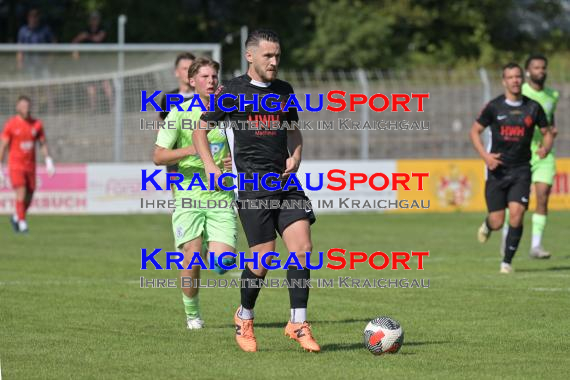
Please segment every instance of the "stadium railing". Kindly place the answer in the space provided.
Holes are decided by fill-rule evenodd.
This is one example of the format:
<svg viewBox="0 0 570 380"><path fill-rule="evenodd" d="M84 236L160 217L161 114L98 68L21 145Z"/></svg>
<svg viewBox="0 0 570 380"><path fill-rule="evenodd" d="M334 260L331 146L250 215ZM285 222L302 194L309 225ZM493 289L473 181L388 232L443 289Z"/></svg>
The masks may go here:
<svg viewBox="0 0 570 380"><path fill-rule="evenodd" d="M0 76L0 124L13 113L14 102L18 95L27 94L33 98L35 114L44 120L56 162L149 162L157 131L141 130L140 120L157 120L156 112L140 113L140 90L168 90L176 86L173 70L173 61L176 53L189 50L198 55L207 54L219 59L221 52L217 44L149 45L126 45L121 49L119 45L0 45L0 63L4 69ZM279 76L292 84L297 94L315 94L341 89L349 93L430 93L430 98L424 102L425 112L374 112L358 105L356 112L300 112L301 121L312 121L313 130L303 130L305 142L304 157L308 159L374 159L475 157L468 135L469 128L487 100L502 92L499 69L429 69L415 68L408 70L367 70L315 72L281 70ZM561 97L556 114L557 125L561 126L556 143L559 156L570 151L570 130L564 127L570 123L570 80L564 70L549 73L548 85L559 90ZM340 130L341 121L348 119L363 124L365 120L379 122L422 122L430 129L362 130ZM35 54L40 63L30 68L18 70L15 64L16 51ZM317 130L318 121L332 123L334 130ZM95 91L97 98L96 107L91 107L89 91ZM109 84L112 88L112 100L107 98L104 90ZM118 67L119 51L125 56L123 68ZM73 57L73 51L79 51L79 59ZM300 96L301 104L304 108L304 96ZM226 72L224 78L232 77L231 73Z"/></svg>

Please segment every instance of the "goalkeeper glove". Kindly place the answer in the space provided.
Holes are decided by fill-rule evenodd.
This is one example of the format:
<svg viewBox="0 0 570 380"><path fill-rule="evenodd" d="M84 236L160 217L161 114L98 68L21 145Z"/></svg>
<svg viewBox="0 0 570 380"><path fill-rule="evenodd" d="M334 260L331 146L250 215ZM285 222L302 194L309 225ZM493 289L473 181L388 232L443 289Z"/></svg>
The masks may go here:
<svg viewBox="0 0 570 380"><path fill-rule="evenodd" d="M52 158L48 156L48 157L45 158L46 169L48 174L50 177L54 175L55 173L55 167Z"/></svg>

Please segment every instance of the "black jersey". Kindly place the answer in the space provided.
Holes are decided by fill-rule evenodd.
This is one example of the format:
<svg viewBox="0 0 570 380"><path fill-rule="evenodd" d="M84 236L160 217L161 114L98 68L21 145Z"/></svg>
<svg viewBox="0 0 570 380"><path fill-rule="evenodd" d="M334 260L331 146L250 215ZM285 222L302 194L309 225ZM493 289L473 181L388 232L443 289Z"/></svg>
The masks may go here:
<svg viewBox="0 0 570 380"><path fill-rule="evenodd" d="M293 88L289 83L277 79L265 87L252 83L252 79L247 75L242 75L227 82L217 93L215 109L211 112L205 112L202 116L202 120L209 122L227 121L229 126L226 130L229 145L234 163L234 167L237 173L244 173L247 179L253 178L253 173L257 173L260 180L264 174L271 173L281 174L285 171L286 160L289 156L287 144L287 129L284 121L288 125L298 121L297 109L291 108L287 112L283 112L283 106L293 92ZM245 192L239 192L240 197L253 198L277 193L274 191L266 191L259 185L259 191L252 191L253 184L245 182ZM228 112L221 110L217 103L218 98L225 94L232 94L238 99L223 98L223 107L236 107L236 111ZM254 112L254 105L245 103L242 109L239 104L239 94L244 94L245 101L254 99L254 94L258 94L258 102L257 111ZM281 103L280 110L273 112L264 110L261 105L262 100L264 104ZM276 94L275 98L263 101L263 95Z"/></svg>
<svg viewBox="0 0 570 380"><path fill-rule="evenodd" d="M484 127L490 127L491 133L491 153L501 153L500 159L506 168L524 165L529 165L531 157L531 152L530 147L535 125L542 129L549 126L545 113L539 103L525 96L523 96L521 101L516 104L508 104L505 96L501 95L488 103L482 111L476 121Z"/></svg>
<svg viewBox="0 0 570 380"><path fill-rule="evenodd" d="M166 94L181 94L179 88L177 88L163 94L160 105L161 110L166 110ZM168 115L170 111L171 110L167 111L161 111L159 115L161 119L161 120L165 120ZM182 94L184 98L184 102L185 102L189 100L193 97L194 93L185 93L187 94ZM171 108L171 109L175 107L174 104Z"/></svg>

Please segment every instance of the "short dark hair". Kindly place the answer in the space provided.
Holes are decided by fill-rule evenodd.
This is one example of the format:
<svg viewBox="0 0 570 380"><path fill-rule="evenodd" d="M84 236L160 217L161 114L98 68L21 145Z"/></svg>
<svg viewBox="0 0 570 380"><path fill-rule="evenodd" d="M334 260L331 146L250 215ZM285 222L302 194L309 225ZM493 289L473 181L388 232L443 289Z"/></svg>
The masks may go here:
<svg viewBox="0 0 570 380"><path fill-rule="evenodd" d="M188 73L188 77L190 78L197 74L200 68L204 66L209 66L213 68L217 71L219 71L220 65L219 63L207 57L197 57L193 62L189 68Z"/></svg>
<svg viewBox="0 0 570 380"><path fill-rule="evenodd" d="M545 65L548 65L548 61L546 57L544 55L540 54L532 54L526 59L525 64L525 70L528 69L528 68L530 64L533 60L541 60L545 62Z"/></svg>
<svg viewBox="0 0 570 380"><path fill-rule="evenodd" d="M31 103L31 98L26 95L20 95L17 99L16 103L19 103L21 101L26 101L30 103Z"/></svg>
<svg viewBox="0 0 570 380"><path fill-rule="evenodd" d="M502 75L504 78L504 74L507 69L512 69L517 68L520 70L521 76L523 73L523 71L521 67L518 63L514 62L510 62L503 66L502 71Z"/></svg>
<svg viewBox="0 0 570 380"><path fill-rule="evenodd" d="M259 43L263 40L271 42L280 43L278 34L272 30L268 29L256 29L248 34L245 44L246 48L255 46L259 46Z"/></svg>
<svg viewBox="0 0 570 380"><path fill-rule="evenodd" d="M180 61L184 59L192 60L193 61L196 57L192 53L188 52L183 52L185 53L180 53L176 58L175 63L175 67L177 67Z"/></svg>

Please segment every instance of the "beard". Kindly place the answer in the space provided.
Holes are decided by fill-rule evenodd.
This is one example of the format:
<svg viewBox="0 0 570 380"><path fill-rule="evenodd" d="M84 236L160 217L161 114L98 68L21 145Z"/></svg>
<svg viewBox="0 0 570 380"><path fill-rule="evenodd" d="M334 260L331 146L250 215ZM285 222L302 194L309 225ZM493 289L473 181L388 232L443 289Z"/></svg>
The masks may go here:
<svg viewBox="0 0 570 380"><path fill-rule="evenodd" d="M540 77L531 76L531 78L530 79L535 83L541 86L543 86L546 80L547 76L546 73L544 76Z"/></svg>
<svg viewBox="0 0 570 380"><path fill-rule="evenodd" d="M263 68L259 66L254 66L254 68L258 76L265 82L271 82L276 79L277 73L277 69L275 68L273 72L268 72ZM270 75L273 74L273 75L274 76L270 77L267 75Z"/></svg>

